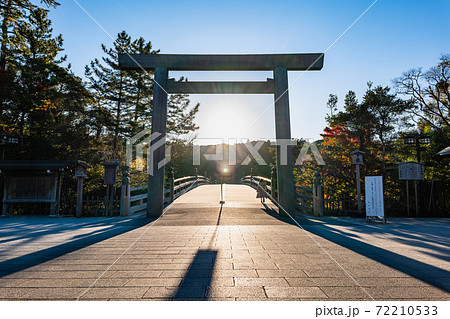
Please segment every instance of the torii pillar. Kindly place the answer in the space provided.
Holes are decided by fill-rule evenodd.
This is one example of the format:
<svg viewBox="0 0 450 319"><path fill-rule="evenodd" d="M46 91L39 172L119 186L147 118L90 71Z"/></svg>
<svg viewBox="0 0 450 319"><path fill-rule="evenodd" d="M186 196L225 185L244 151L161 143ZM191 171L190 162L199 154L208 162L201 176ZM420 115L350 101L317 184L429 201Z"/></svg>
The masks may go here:
<svg viewBox="0 0 450 319"><path fill-rule="evenodd" d="M277 147L277 174L278 196L278 201L280 205L279 214L282 217L288 217L294 212L296 199L293 178L292 150L291 143L290 113L289 109L288 82L288 76L286 67L277 67L274 71L275 95L274 93L275 107L275 124Z"/></svg>

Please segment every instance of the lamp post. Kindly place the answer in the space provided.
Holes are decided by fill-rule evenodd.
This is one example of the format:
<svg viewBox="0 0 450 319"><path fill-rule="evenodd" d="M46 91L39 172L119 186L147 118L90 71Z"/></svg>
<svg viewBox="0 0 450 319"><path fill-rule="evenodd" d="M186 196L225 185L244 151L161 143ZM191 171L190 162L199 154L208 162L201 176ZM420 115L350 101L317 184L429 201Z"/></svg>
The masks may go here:
<svg viewBox="0 0 450 319"><path fill-rule="evenodd" d="M413 134L408 134L404 136L404 143L410 145L414 145L416 149L416 154L418 164L419 163L421 163L421 145L427 145L431 143L431 137L429 134L419 133L411 133ZM424 206L423 182L421 179L419 182L419 201L420 211Z"/></svg>
<svg viewBox="0 0 450 319"><path fill-rule="evenodd" d="M360 167L363 163L363 158L364 152L362 151L357 150L357 151L352 152L353 156L353 164L356 165L356 172L357 192L358 212L360 214L362 214L361 195L360 176Z"/></svg>
<svg viewBox="0 0 450 319"><path fill-rule="evenodd" d="M415 145L416 148L417 162L421 163L421 158L420 154L421 150L421 145L426 145L431 143L431 136L427 134L419 133L414 133L412 134L408 134L404 136L404 143L407 144L411 145Z"/></svg>
<svg viewBox="0 0 450 319"><path fill-rule="evenodd" d="M78 218L82 217L83 197L83 182L87 177L87 173L86 168L88 168L87 165L83 165L79 163L78 164L75 168L75 172L74 176L77 180L77 191L76 212L76 217Z"/></svg>
<svg viewBox="0 0 450 319"><path fill-rule="evenodd" d="M226 166L221 168L221 189L220 200L220 204L224 204L225 202L224 186L223 181L223 177L229 173L229 167Z"/></svg>
<svg viewBox="0 0 450 319"><path fill-rule="evenodd" d="M19 136L15 134L3 134L1 135L0 136L0 145L3 146L2 149L2 154L1 159L4 160L5 158L6 145L11 144L18 144L19 142Z"/></svg>

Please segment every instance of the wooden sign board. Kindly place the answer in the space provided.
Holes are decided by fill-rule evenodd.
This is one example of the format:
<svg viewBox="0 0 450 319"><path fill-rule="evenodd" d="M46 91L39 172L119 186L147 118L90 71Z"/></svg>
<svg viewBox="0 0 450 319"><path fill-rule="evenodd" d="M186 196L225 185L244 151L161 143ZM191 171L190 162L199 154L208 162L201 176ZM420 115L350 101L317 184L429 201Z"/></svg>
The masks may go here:
<svg viewBox="0 0 450 319"><path fill-rule="evenodd" d="M38 175L39 176L12 176L8 177L8 190L7 188L8 196L7 194L8 199L13 200L25 199L30 200L53 200L53 189L55 186L56 180L54 175L46 175L42 176Z"/></svg>
<svg viewBox="0 0 450 319"><path fill-rule="evenodd" d="M410 161L410 162L399 163L398 165L399 171L399 179L402 180L424 180L424 164L422 163Z"/></svg>
<svg viewBox="0 0 450 319"><path fill-rule="evenodd" d="M366 218L373 217L377 217L384 218L384 211L383 188L383 180L382 176L365 176L365 191L366 213Z"/></svg>

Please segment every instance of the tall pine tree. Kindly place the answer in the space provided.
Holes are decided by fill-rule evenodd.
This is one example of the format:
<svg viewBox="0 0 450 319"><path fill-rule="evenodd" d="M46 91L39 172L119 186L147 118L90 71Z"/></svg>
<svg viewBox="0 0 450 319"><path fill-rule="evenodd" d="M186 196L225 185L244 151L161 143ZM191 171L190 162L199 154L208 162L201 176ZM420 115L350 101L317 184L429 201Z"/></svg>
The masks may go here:
<svg viewBox="0 0 450 319"><path fill-rule="evenodd" d="M80 150L86 147L85 143L88 138L84 133L83 115L85 106L89 97L89 92L83 88L81 79L74 76L69 66L65 67L66 56L61 55L63 41L61 35L54 37L52 33L51 22L48 18L48 11L41 8L35 7L30 11L26 20L17 27L11 41L15 45L10 48L10 56L15 58L7 65L12 81L8 96L4 96L8 102L3 113L2 124L15 128L15 132L23 137L23 144L19 149L22 154L15 154L23 158L43 158L47 159L68 157L75 155L74 150Z"/></svg>
<svg viewBox="0 0 450 319"><path fill-rule="evenodd" d="M144 72L140 70L134 71L125 71L120 69L118 63L118 53L141 54L157 54L160 50L153 50L151 42L146 41L141 37L134 41L126 32L122 30L111 48L102 45L102 49L105 55L101 60L95 59L86 68L85 74L89 81L88 85L96 99L95 103L91 105L91 112L97 115L96 120L97 132L106 133L106 137L111 137L111 156L119 158L123 149L122 138L132 136L145 129L150 129L152 113L153 89L153 73L149 71ZM168 97L168 118L167 129L169 138L177 139L182 135L187 134L198 129L194 121L199 105L191 106L187 95L175 94ZM104 121L101 130L97 121L100 117ZM181 81L186 80L182 77Z"/></svg>
<svg viewBox="0 0 450 319"><path fill-rule="evenodd" d="M39 8L33 1L27 0L0 0L0 69L0 119L1 117L8 101L10 90L12 89L14 80L14 73L7 70L10 66L15 64L15 56L13 52L16 51L17 41L17 33L19 29L23 28L29 23L28 19L32 14L32 12ZM55 0L41 0L40 2L48 8L53 7L53 8L59 5Z"/></svg>

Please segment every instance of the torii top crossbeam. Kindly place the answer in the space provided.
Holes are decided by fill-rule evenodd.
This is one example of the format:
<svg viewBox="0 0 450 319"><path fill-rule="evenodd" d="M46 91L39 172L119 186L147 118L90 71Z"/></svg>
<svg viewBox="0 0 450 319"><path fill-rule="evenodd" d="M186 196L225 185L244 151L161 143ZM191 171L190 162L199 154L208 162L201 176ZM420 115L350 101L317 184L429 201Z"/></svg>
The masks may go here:
<svg viewBox="0 0 450 319"><path fill-rule="evenodd" d="M263 54L229 55L206 55L184 54L119 54L119 64L121 69L154 69L158 67L163 67L169 70L200 71L269 71L273 70L277 67L284 67L289 71L321 70L323 66L323 53L306 53L304 54Z"/></svg>

